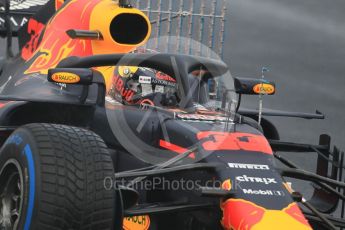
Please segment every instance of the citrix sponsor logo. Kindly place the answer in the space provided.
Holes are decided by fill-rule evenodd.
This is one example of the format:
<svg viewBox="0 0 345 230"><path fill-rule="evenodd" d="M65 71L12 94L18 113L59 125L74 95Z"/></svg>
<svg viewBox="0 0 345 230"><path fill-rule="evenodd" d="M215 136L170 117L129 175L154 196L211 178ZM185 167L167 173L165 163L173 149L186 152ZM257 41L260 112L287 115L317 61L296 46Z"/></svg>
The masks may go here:
<svg viewBox="0 0 345 230"><path fill-rule="evenodd" d="M277 182L275 178L267 178L253 177L249 177L246 175L242 175L244 176L240 176L236 177L236 180L242 182L246 182L263 183L267 185L270 184L277 184Z"/></svg>
<svg viewBox="0 0 345 230"><path fill-rule="evenodd" d="M253 164L249 164L233 163L228 163L228 165L230 168L241 169L245 169L262 170L268 170L270 169L268 165Z"/></svg>

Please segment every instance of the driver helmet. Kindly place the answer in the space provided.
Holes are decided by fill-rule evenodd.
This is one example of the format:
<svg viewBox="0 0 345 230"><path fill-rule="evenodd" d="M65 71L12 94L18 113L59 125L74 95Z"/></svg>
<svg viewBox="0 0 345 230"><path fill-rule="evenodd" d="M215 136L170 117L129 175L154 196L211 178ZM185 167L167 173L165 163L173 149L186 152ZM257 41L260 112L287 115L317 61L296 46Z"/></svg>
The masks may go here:
<svg viewBox="0 0 345 230"><path fill-rule="evenodd" d="M132 66L119 66L115 68L113 75L110 89L108 95L117 101L126 104L139 104L143 101L151 100L155 93L161 93L165 94L174 93L177 91L177 87L176 80L166 74L156 70L148 68ZM159 52L153 50L140 47L131 52L136 54L145 53L149 53L154 54Z"/></svg>
<svg viewBox="0 0 345 230"><path fill-rule="evenodd" d="M110 89L108 95L115 100L124 104L140 104L143 100L147 101L153 97L156 93L160 93L165 94L176 91L176 80L169 76L161 72L148 68L141 67L123 66L117 66L114 70Z"/></svg>
<svg viewBox="0 0 345 230"><path fill-rule="evenodd" d="M124 66L117 66L114 70L114 72L112 78L111 87L108 93L112 98L116 100L121 102L125 102L130 104L135 103L137 96L141 94L141 90L140 85L138 81L138 73L139 69L138 67Z"/></svg>

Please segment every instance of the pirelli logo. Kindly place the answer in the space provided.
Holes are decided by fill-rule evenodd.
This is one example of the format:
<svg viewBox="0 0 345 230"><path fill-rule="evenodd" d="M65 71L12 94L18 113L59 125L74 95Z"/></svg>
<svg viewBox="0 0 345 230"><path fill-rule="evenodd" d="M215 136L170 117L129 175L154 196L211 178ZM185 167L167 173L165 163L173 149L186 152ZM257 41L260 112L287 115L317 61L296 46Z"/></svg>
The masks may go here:
<svg viewBox="0 0 345 230"><path fill-rule="evenodd" d="M269 166L267 165L253 164L249 164L233 163L228 163L228 167L231 168L237 169L241 169L258 170L270 170Z"/></svg>

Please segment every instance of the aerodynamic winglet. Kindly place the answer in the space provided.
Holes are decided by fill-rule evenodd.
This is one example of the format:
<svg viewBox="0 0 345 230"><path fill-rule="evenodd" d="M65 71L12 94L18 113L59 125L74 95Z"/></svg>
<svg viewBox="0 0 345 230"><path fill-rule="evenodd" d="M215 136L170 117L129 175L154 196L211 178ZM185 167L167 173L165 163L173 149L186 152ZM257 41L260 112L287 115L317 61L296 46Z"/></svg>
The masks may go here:
<svg viewBox="0 0 345 230"><path fill-rule="evenodd" d="M317 110L316 109L316 113L309 113L297 112L283 111L279 110L263 109L262 114L264 116L271 116L286 117L290 117L306 119L325 119L325 115L319 111ZM238 113L245 116L249 116L258 115L259 113L259 111L258 110L246 109L240 109L239 108Z"/></svg>

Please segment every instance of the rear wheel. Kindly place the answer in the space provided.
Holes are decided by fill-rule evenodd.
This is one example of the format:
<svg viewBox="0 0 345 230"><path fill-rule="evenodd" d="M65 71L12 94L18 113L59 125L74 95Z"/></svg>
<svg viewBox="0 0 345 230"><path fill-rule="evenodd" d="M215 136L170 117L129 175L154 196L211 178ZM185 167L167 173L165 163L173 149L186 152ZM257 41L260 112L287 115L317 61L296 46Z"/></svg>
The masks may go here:
<svg viewBox="0 0 345 230"><path fill-rule="evenodd" d="M101 138L97 135L90 131L78 128L61 125L43 124L31 124L22 127L15 131L4 144L0 152L0 229L96 229L114 229L115 207L115 190L105 189L109 187L104 185L104 181L114 180L114 172L113 163L109 151Z"/></svg>

